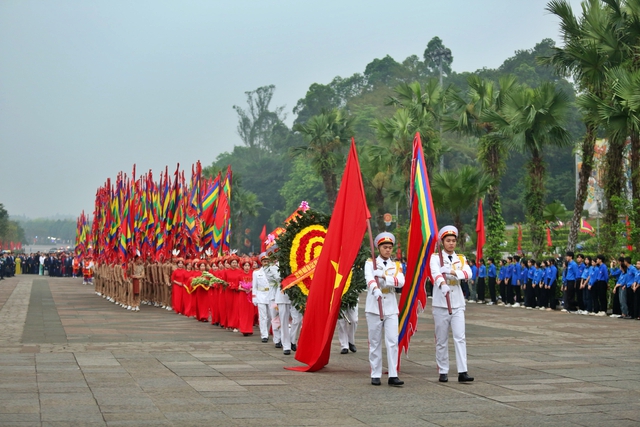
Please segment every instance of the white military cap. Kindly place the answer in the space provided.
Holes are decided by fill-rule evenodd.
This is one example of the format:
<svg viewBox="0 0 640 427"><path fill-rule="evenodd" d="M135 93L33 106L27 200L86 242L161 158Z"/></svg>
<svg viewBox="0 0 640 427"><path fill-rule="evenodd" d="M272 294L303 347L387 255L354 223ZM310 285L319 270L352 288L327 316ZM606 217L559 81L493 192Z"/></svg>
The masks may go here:
<svg viewBox="0 0 640 427"><path fill-rule="evenodd" d="M265 252L263 252L258 255L259 262L260 260L261 262L263 258L267 257L267 253Z"/></svg>
<svg viewBox="0 0 640 427"><path fill-rule="evenodd" d="M439 232L438 236L439 240L441 240L446 237L449 236L454 235L457 239L458 235L458 230L455 226L449 225L448 226L442 227Z"/></svg>
<svg viewBox="0 0 640 427"><path fill-rule="evenodd" d="M391 233L387 232L383 232L379 234L374 239L376 247L380 246L382 244L389 243L393 245L395 245L395 236Z"/></svg>

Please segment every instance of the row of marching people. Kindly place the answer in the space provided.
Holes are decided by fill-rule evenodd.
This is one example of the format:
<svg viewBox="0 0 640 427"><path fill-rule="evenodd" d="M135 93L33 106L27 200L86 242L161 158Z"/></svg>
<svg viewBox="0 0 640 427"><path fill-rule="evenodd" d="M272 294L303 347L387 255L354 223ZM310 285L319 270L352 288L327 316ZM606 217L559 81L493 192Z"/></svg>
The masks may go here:
<svg viewBox="0 0 640 427"><path fill-rule="evenodd" d="M145 304L165 309L248 336L254 334L254 326L258 325L262 342L267 343L271 334L276 348L282 348L286 356L297 349L296 345L302 323L302 315L292 304L288 295L281 290L278 267L264 253L257 257L241 257L234 255L205 259L188 259L176 258L169 261L144 260L139 256L127 264L95 262L89 255L83 261L83 284L94 285L96 294L127 310L140 311L140 306Z"/></svg>
<svg viewBox="0 0 640 427"><path fill-rule="evenodd" d="M288 295L280 291L280 278L277 265L272 264L263 252L259 257L240 257L232 255L207 260L203 259L185 260L178 257L176 267L172 274L172 306L176 312L203 322L209 321L214 325L248 336L254 333L254 326L259 325L262 343L267 343L271 331L276 348L283 348L284 354L290 354L297 349L296 344L302 321L302 316L292 305ZM287 319L283 326L280 319Z"/></svg>
<svg viewBox="0 0 640 427"><path fill-rule="evenodd" d="M171 276L174 266L169 262L151 262L143 263L142 257L136 256L133 262L124 264L114 263L94 263L92 257L88 256L82 261L83 284L88 285L93 284L97 295L126 309L133 311L140 311L140 304L147 304L166 309L171 311Z"/></svg>

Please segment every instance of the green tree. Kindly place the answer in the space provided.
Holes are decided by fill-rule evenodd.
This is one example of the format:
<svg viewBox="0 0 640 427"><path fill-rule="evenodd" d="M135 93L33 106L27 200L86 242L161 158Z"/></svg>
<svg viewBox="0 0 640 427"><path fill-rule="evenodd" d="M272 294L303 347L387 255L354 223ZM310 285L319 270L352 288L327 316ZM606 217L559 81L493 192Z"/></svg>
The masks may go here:
<svg viewBox="0 0 640 427"><path fill-rule="evenodd" d="M566 146L570 144L570 136L563 125L569 106L569 101L567 95L557 90L552 83L545 83L537 88L519 87L508 95L505 99L500 114L496 112L489 112L485 115L494 122L501 138L508 143L512 149L528 154L526 187L525 196L525 210L530 228L534 256L538 257L543 248L544 235L543 212L546 193L544 184L546 171L545 164L543 160L543 152L547 146Z"/></svg>
<svg viewBox="0 0 640 427"><path fill-rule="evenodd" d="M307 144L295 147L291 151L292 156L305 155L310 159L312 166L323 182L329 207L332 212L337 195L338 186L337 181L338 168L343 163L343 152L353 134L353 119L345 116L339 109L333 109L312 117L304 124L295 124L293 130L300 133Z"/></svg>
<svg viewBox="0 0 640 427"><path fill-rule="evenodd" d="M487 203L489 211L487 234L494 238L487 240L486 249L488 256L496 257L499 253L504 240L506 227L503 217L499 191L500 183L506 169L506 158L508 154L505 142L497 133L497 129L491 118L491 113L500 116L501 110L505 97L509 95L516 86L515 76L507 75L500 78L498 88L491 81L472 75L467 78L468 88L465 98L454 92L450 98L451 113L443 119L443 123L445 130L479 138L479 146L478 155L480 163L485 171L492 179L494 183L487 191Z"/></svg>
<svg viewBox="0 0 640 427"><path fill-rule="evenodd" d="M435 210L441 212L446 212L452 215L454 224L458 229L460 234L459 238L460 246L460 250L464 251L466 238L462 216L466 212L470 211L477 204L478 200L484 196L493 183L492 178L476 167L470 166L465 166L458 170L451 170L440 173L435 173L431 180L431 189Z"/></svg>
<svg viewBox="0 0 640 427"><path fill-rule="evenodd" d="M253 149L260 148L267 150L271 150L271 138L274 128L284 120L283 110L283 106L277 107L273 110L269 110L275 89L274 85L260 87L253 91L245 92L248 106L246 110L234 105L233 108L237 113L239 117L239 121L237 129L239 135L246 147ZM260 154L261 150L251 150L250 154Z"/></svg>

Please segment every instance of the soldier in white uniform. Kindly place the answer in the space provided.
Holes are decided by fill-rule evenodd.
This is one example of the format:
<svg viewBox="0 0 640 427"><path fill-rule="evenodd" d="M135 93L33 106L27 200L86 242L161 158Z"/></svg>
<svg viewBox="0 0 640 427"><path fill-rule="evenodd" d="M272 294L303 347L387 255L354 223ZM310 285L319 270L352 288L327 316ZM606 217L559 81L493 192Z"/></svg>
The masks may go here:
<svg viewBox="0 0 640 427"><path fill-rule="evenodd" d="M270 321L269 304L269 292L271 288L268 279L266 275L265 268L268 267L268 260L264 252L259 255L259 259L261 263L261 267L258 269L253 271L252 286L252 302L257 306L258 310L259 325L262 343L268 343Z"/></svg>
<svg viewBox="0 0 640 427"><path fill-rule="evenodd" d="M405 277L399 264L390 259L395 242L395 238L392 233L384 232L375 237L375 243L378 248L379 254L374 263L370 258L365 264L365 278L368 288L365 311L368 328L369 350L369 358L371 369L371 384L377 386L381 384L382 368L382 337L384 329L385 344L387 352L388 376L388 384L392 386L400 386L405 383L397 377L398 345L398 304L396 298L396 289L404 286ZM383 321L380 317L378 298L382 298Z"/></svg>
<svg viewBox="0 0 640 427"><path fill-rule="evenodd" d="M430 265L432 281L434 285L432 302L436 341L436 360L439 371L439 382L448 382L449 362L448 341L449 329L451 329L454 341L459 382L469 382L475 380L467 374L467 359L465 329L465 300L460 284L460 280L467 280L473 275L465 257L454 252L457 243L458 231L455 226L445 226L440 231L438 237L443 247L441 253L434 253L430 260ZM449 315L446 297L449 294L452 313Z"/></svg>
<svg viewBox="0 0 640 427"><path fill-rule="evenodd" d="M292 305L289 296L281 290L280 283L280 277L277 266L273 265L266 272L268 278L274 282L275 286L275 303L277 303L281 327L281 343L283 348L283 352L286 356L291 354L291 350L296 351L297 347L296 345L299 333L301 328L303 315ZM289 320L291 316L291 325L289 328Z"/></svg>
<svg viewBox="0 0 640 427"><path fill-rule="evenodd" d="M356 306L342 311L339 319L338 320L338 337L341 347L341 354L346 354L350 351L355 353L357 350L355 344L355 335L358 323L358 306L356 303Z"/></svg>

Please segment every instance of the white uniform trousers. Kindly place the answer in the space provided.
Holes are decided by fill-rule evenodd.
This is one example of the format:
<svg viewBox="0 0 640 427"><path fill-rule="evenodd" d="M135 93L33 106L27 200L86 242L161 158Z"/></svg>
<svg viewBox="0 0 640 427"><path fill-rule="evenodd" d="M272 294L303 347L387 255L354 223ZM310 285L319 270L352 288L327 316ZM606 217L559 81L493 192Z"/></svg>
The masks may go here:
<svg viewBox="0 0 640 427"><path fill-rule="evenodd" d="M278 309L276 304L275 304L274 300L271 300L268 305L269 314L271 321L271 325L273 333L273 343L281 343L281 328Z"/></svg>
<svg viewBox="0 0 640 427"><path fill-rule="evenodd" d="M258 303L257 306L258 310L259 326L260 330L261 338L269 338L269 331L271 324L271 314L269 308L269 304L262 303Z"/></svg>
<svg viewBox="0 0 640 427"><path fill-rule="evenodd" d="M449 354L448 347L449 329L451 329L453 335L458 373L467 372L467 359L465 329L465 319L463 307L453 309L450 316L447 308L439 307L432 307L433 313L436 343L436 358L439 374L448 374L449 370Z"/></svg>
<svg viewBox="0 0 640 427"><path fill-rule="evenodd" d="M296 344L301 327L303 317L297 309L290 304L283 303L279 303L278 306L281 325L281 331L283 351L291 350L291 343ZM289 329L289 319L291 316L291 326Z"/></svg>
<svg viewBox="0 0 640 427"><path fill-rule="evenodd" d="M355 335L358 323L358 306L356 305L355 307L343 312L341 317L338 320L338 338L340 343L341 349L348 349L350 343L355 345Z"/></svg>
<svg viewBox="0 0 640 427"><path fill-rule="evenodd" d="M398 348L398 314L384 315L384 321L381 322L379 314L365 313L368 327L369 351L369 358L371 370L371 378L381 378L382 374L382 334L384 329L385 344L387 352L388 377L397 377Z"/></svg>

